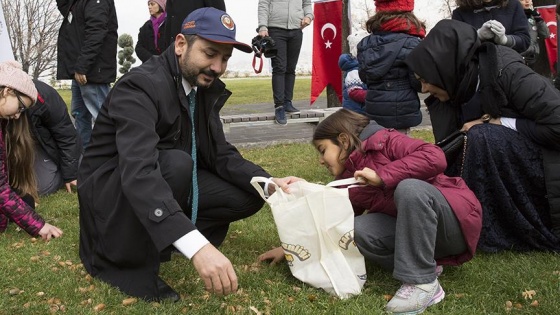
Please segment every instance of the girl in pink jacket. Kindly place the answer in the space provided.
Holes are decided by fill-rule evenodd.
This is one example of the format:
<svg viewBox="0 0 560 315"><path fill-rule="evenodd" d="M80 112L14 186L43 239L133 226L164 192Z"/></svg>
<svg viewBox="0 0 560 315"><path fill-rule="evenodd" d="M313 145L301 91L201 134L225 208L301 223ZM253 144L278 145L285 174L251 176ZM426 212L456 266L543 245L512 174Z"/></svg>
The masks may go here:
<svg viewBox="0 0 560 315"><path fill-rule="evenodd" d="M46 240L63 235L62 231L58 228L47 223L33 210L34 203L37 198L37 188L33 170L33 143L26 118L18 120L24 112L36 102L37 96L37 91L29 75L21 70L21 65L13 60L0 63L0 195L0 232L4 232L10 219L32 236L40 236Z"/></svg>
<svg viewBox="0 0 560 315"><path fill-rule="evenodd" d="M446 161L443 151L435 145L421 140L413 139L393 129L385 129L365 116L346 109L341 109L318 124L313 136L313 143L320 154L320 161L336 179L355 177L366 185L349 189L349 197L356 214L354 232L355 242L365 258L392 272L394 278L403 283L385 309L395 314L419 314L429 306L441 301L445 294L437 279L442 270L441 265L458 265L471 259L475 252L482 224L482 210L479 201L461 178L444 176ZM260 256L260 260L278 261L280 251L272 250Z"/></svg>

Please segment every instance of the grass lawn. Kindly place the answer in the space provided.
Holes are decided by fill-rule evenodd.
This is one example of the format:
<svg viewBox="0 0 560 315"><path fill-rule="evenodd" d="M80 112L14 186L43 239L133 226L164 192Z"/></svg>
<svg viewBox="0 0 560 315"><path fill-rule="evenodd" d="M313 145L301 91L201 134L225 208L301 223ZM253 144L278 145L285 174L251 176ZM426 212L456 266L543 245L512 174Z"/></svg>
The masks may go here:
<svg viewBox="0 0 560 315"><path fill-rule="evenodd" d="M88 314L383 314L383 306L400 285L391 275L372 265L367 265L368 279L361 295L347 300L339 300L318 289L310 287L293 278L286 264L272 266L256 263L259 254L280 244L270 210L267 206L254 216L232 224L226 240L220 249L233 263L241 286L237 293L226 297L219 297L207 294L196 272L188 260L176 253L171 261L162 265L161 276L182 295L182 300L176 303L150 303L135 300L127 306L122 303L129 297L86 274L78 256L79 233L77 195L61 191L53 195L40 199L37 211L48 221L64 229L64 236L48 243L31 238L11 223L6 232L0 234L0 314L47 314L51 313ZM459 267L446 267L440 279L447 297L440 303L427 309L426 314L558 314L560 306L560 260L558 254L533 252L529 253L504 252L496 254L479 253L473 260ZM316 151L308 144L291 144L240 150L244 156L262 166L275 176L297 175L311 182L327 183L332 180L325 168L319 165ZM270 80L258 79L227 80L228 87L235 92L231 102L259 103L271 95ZM310 85L297 83L301 91L297 92L298 97L308 98ZM433 142L429 131L415 132L413 136ZM60 92L69 105L70 90ZM244 94L245 98L234 98Z"/></svg>
<svg viewBox="0 0 560 315"><path fill-rule="evenodd" d="M239 293L225 297L218 297L207 294L192 265L182 255L174 254L172 261L162 265L161 276L183 296L178 303L150 303L139 301L127 306L123 305L126 295L86 274L78 258L78 209L76 195L61 192L42 199L37 209L47 220L62 228L65 233L62 238L47 243L31 238L11 224L6 233L0 234L0 314L45 314L49 313L88 314L356 314L381 314L387 298L395 292L399 285L391 276L372 265L368 265L368 278L362 295L346 300L339 300L318 289L307 286L292 277L286 264L272 266L256 263L256 256L279 243L270 210L266 206L256 215L233 224L221 249L234 265L240 284ZM497 254L479 254L471 261L459 267L446 267L440 281L447 295L443 302L429 308L427 314L557 314L560 307L559 293L560 261L557 254L504 252ZM332 179L326 170L318 164L316 151L308 144L291 144L263 148L242 150L243 155L259 164L276 176L297 175L314 182L326 183ZM532 300L524 297L523 292L535 290ZM510 302L513 308L508 312L505 304ZM95 308L104 308L101 312Z"/></svg>

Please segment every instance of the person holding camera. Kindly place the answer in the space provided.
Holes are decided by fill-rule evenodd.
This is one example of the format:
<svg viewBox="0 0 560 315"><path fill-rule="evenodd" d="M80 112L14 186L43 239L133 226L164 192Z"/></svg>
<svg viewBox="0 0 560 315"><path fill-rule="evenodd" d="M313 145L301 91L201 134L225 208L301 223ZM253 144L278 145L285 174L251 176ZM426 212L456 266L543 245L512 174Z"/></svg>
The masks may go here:
<svg viewBox="0 0 560 315"><path fill-rule="evenodd" d="M257 31L259 36L264 37L270 36L274 42L277 51L275 57L271 58L272 70L272 85L275 110L275 122L282 125L287 125L286 113L297 113L300 111L292 105L293 91L295 83L295 71L301 48L303 36L302 29L308 26L312 21L314 17L312 10L312 0L259 0L258 7L258 26Z"/></svg>

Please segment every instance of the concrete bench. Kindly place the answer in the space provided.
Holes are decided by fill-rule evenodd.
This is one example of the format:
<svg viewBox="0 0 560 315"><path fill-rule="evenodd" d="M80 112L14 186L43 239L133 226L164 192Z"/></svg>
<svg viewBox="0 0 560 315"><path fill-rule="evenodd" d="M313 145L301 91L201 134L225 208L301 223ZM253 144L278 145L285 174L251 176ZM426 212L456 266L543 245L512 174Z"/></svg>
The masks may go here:
<svg viewBox="0 0 560 315"><path fill-rule="evenodd" d="M231 126L254 126L275 124L275 116L273 112L269 113L245 114L221 116L224 132L226 133L230 132ZM331 108L319 109L301 110L300 113L294 114L285 113L288 119L288 124L297 123L318 123L342 107L333 107Z"/></svg>

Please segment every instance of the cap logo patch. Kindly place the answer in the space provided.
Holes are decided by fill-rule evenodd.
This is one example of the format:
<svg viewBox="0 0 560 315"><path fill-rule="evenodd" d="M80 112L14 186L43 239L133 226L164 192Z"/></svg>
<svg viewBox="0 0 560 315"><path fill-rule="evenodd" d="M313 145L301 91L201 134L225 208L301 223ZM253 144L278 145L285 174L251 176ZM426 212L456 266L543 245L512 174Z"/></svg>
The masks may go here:
<svg viewBox="0 0 560 315"><path fill-rule="evenodd" d="M228 30L233 31L235 27L235 25L233 21L229 15L225 14L221 16L221 21L223 26L228 29Z"/></svg>
<svg viewBox="0 0 560 315"><path fill-rule="evenodd" d="M196 25L195 21L191 21L184 23L183 28L184 29L188 29L195 28L196 26Z"/></svg>

